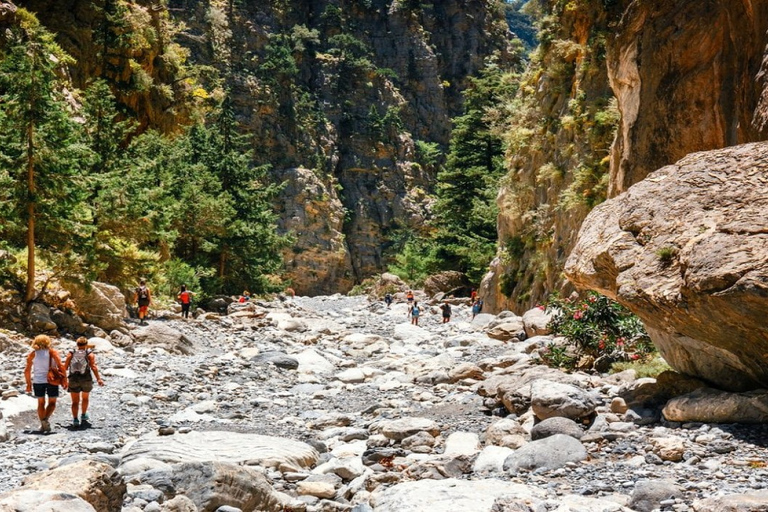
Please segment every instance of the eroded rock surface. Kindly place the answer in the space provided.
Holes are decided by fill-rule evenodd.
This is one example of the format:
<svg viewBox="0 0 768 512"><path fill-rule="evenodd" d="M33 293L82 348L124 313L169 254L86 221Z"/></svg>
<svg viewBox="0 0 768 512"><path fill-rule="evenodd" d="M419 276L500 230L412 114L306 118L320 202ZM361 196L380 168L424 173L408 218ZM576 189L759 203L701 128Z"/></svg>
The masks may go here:
<svg viewBox="0 0 768 512"><path fill-rule="evenodd" d="M587 218L565 269L567 276L579 286L595 289L619 301L641 317L657 347L671 366L680 372L700 378L728 390L745 390L768 386L768 328L764 322L768 300L768 218L765 213L768 202L768 143L758 143L690 155L676 164L662 168L624 194L597 207Z"/></svg>

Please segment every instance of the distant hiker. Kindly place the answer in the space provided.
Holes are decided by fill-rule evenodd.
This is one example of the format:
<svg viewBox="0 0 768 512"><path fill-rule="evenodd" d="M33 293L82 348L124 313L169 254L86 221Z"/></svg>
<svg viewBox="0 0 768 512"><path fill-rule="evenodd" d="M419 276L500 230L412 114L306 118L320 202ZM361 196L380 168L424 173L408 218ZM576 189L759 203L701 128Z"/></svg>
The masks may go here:
<svg viewBox="0 0 768 512"><path fill-rule="evenodd" d="M387 293L384 298L384 301L389 309L392 303L392 295L389 293Z"/></svg>
<svg viewBox="0 0 768 512"><path fill-rule="evenodd" d="M412 291L410 290L409 289L406 295L407 302L409 306L413 303L414 299L414 295Z"/></svg>
<svg viewBox="0 0 768 512"><path fill-rule="evenodd" d="M250 299L250 293L246 290L245 290L238 300L239 303L244 303L249 301Z"/></svg>
<svg viewBox="0 0 768 512"><path fill-rule="evenodd" d="M477 298L477 292L475 288L473 288L471 289L470 298L470 304L471 302L473 305Z"/></svg>
<svg viewBox="0 0 768 512"><path fill-rule="evenodd" d="M37 400L37 413L41 423L41 432L51 432L50 420L55 410L57 399L59 395L59 385L66 389L68 385L65 368L57 351L51 348L51 338L46 335L37 335L31 343L33 351L28 354L24 373L26 384L26 393L30 393L34 388L34 395ZM49 369L58 370L60 382L51 383L49 377ZM46 405L46 394L49 398Z"/></svg>
<svg viewBox="0 0 768 512"><path fill-rule="evenodd" d="M151 290L146 286L146 282L143 278L140 282L140 286L135 289L134 302L138 302L138 314L140 322L140 325L146 325L145 319L147 315L149 307L151 303Z"/></svg>
<svg viewBox="0 0 768 512"><path fill-rule="evenodd" d="M98 370L92 348L88 346L88 340L84 337L79 337L76 342L77 348L69 352L66 359L65 367L69 372L69 391L72 401L71 410L73 418L72 426L86 428L90 426L88 411L89 403L89 395L93 388L93 377L94 375L99 386L103 386L104 382L101 378ZM81 402L81 415L78 419L78 414Z"/></svg>
<svg viewBox="0 0 768 512"><path fill-rule="evenodd" d="M285 293L288 297L294 298L296 294L295 290L291 287L287 287L289 288L286 288Z"/></svg>
<svg viewBox="0 0 768 512"><path fill-rule="evenodd" d="M418 325L419 323L420 309L417 301L414 301L412 305L409 309L409 314L411 318L411 325Z"/></svg>
<svg viewBox="0 0 768 512"><path fill-rule="evenodd" d="M482 311L483 301L481 300L477 300L473 303L472 308L472 319L474 320L475 316L480 313L481 309Z"/></svg>
<svg viewBox="0 0 768 512"><path fill-rule="evenodd" d="M190 291L188 291L186 285L182 284L180 291L177 296L181 304L182 311L181 312L183 318L188 318L191 304L191 300L194 293Z"/></svg>
<svg viewBox="0 0 768 512"><path fill-rule="evenodd" d="M451 307L450 305L446 300L440 307L442 311L442 323L447 323L450 321L451 315Z"/></svg>

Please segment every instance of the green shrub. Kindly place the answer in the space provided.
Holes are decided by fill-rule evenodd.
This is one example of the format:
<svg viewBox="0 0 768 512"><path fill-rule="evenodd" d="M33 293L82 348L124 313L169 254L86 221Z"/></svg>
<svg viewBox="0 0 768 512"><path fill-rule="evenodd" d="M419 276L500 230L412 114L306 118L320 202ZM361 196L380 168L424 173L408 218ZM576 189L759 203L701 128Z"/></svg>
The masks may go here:
<svg viewBox="0 0 768 512"><path fill-rule="evenodd" d="M589 292L585 298L580 300L562 299L557 296L551 297L546 308L553 315L549 326L554 334L566 337L578 356L589 356L596 360L603 358L612 361L630 361L647 360L655 349L639 318L611 299L594 292Z"/></svg>
<svg viewBox="0 0 768 512"><path fill-rule="evenodd" d="M659 260L663 265L667 265L671 264L673 260L676 256L678 252L677 248L672 246L666 246L660 248L656 251L656 255L659 259Z"/></svg>
<svg viewBox="0 0 768 512"><path fill-rule="evenodd" d="M663 372L673 370L661 356L657 356L646 360L623 361L614 363L611 367L610 373L617 373L623 371L632 369L635 370L638 378L650 377L654 378Z"/></svg>

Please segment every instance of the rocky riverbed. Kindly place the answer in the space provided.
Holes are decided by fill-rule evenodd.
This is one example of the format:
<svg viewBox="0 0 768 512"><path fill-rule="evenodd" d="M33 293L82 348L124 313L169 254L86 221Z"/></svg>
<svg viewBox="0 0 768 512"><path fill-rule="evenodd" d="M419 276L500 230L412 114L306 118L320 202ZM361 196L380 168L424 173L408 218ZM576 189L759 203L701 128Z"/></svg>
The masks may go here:
<svg viewBox="0 0 768 512"><path fill-rule="evenodd" d="M443 324L438 306L429 306L418 327L408 324L405 304L397 301L391 308L363 297L334 296L277 300L231 307L228 315L205 313L187 321L167 311L144 326L129 324L129 333L115 332L92 338L106 385L91 394L92 429L70 431L69 396L60 398L52 435L38 435L34 399L23 395L23 340L11 333L2 337L2 422L0 430L0 510L35 510L39 504L58 501L56 511L226 511L246 510L367 511L560 512L768 510L768 429L765 424L720 424L664 420L659 399L670 389L651 379L637 379L632 371L613 375L566 374L538 364L536 351L552 337L535 335L542 321L534 313L529 321L506 312L498 317L482 314L472 321L469 306L456 302L451 323ZM60 338L56 348L67 349L74 342ZM748 403L763 404L763 394Z"/></svg>

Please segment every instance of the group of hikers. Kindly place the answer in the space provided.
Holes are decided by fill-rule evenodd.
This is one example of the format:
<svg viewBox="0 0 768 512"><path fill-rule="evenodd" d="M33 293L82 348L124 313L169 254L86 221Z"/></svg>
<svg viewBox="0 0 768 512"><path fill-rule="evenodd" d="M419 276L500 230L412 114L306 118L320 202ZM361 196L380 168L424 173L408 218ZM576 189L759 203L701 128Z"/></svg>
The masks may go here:
<svg viewBox="0 0 768 512"><path fill-rule="evenodd" d="M37 335L31 343L32 350L27 356L24 374L26 383L26 394L32 394L37 400L37 413L41 424L40 432L46 433L51 431L50 419L55 411L60 386L69 392L71 398L72 428L87 428L91 426L88 412L90 395L95 381L100 386L105 385L97 366L93 348L84 336L76 339L76 348L69 350L63 363L57 350L53 349L51 337L44 335ZM137 313L140 325L145 325L150 305L152 304L152 293L143 278L134 292L133 302L137 305ZM406 297L408 308L407 315L413 325L419 325L421 310L412 290L408 290ZM182 318L188 318L191 304L194 293L187 289L187 285L181 285L177 298L181 305ZM481 311L483 303L477 296L477 292L473 289L471 293L472 319ZM440 306L443 324L449 322L452 314L450 303L446 299ZM239 303L250 301L250 294L246 289L240 297ZM388 292L384 298L388 308L392 303L394 298ZM287 292L291 298L296 294L291 288Z"/></svg>
<svg viewBox="0 0 768 512"><path fill-rule="evenodd" d="M26 394L32 393L37 400L37 413L41 424L40 431L46 433L51 431L50 419L55 411L60 386L69 392L71 398L72 428L87 428L91 426L88 412L89 402L89 395L93 388L94 377L99 386L103 386L104 382L99 372L93 350L85 337L79 337L76 341L76 348L69 351L63 363L58 351L53 348L51 338L46 335L38 335L33 340L31 345L33 350L27 355L24 374L26 383Z"/></svg>
<svg viewBox="0 0 768 512"><path fill-rule="evenodd" d="M419 325L419 319L421 315L421 310L412 290L406 291L406 299L408 307L407 316L410 320L412 325ZM472 289L470 299L472 306L472 320L482 309L483 301L477 297L476 289ZM451 321L452 311L449 301L445 300L440 306L442 317L442 323L447 323ZM393 301L393 297L391 293L386 293L384 297L385 304L390 307Z"/></svg>

